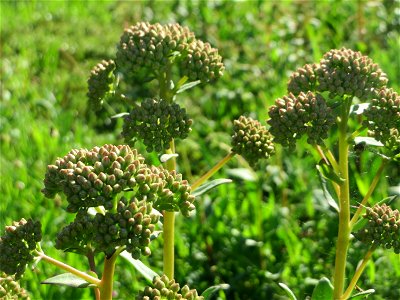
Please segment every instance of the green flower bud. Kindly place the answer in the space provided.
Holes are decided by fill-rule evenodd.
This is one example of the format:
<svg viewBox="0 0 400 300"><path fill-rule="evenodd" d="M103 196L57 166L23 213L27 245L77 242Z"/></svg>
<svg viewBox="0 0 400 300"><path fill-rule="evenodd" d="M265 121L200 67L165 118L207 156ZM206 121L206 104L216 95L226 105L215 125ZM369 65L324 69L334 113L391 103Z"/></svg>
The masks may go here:
<svg viewBox="0 0 400 300"><path fill-rule="evenodd" d="M83 149L79 150L75 149L64 157L56 160L55 165L50 165L45 175L43 192L45 196L50 198L54 197L56 193L63 192L66 194L69 205L67 209L70 212L76 212L81 208L94 207L102 205L107 206L113 197L125 189L132 186L132 182L128 180L117 180L117 178L125 177L127 179L134 178L140 169L147 166L143 164L144 158L134 150L125 145L116 146L112 145L105 145L101 147L95 147L90 150Z"/></svg>
<svg viewBox="0 0 400 300"><path fill-rule="evenodd" d="M61 229L57 235L55 247L61 250L68 251L67 250L85 254L92 249L88 248L88 247L93 239L96 228L94 224L94 217L90 215L84 210L80 210L77 214L74 221L68 225Z"/></svg>
<svg viewBox="0 0 400 300"><path fill-rule="evenodd" d="M139 300L143 300L147 299L152 300L166 299L179 300L202 300L205 298L198 295L197 291L193 289L191 290L186 284L180 291L180 285L173 280L169 280L167 276L165 275L159 277L154 277L153 284L154 288L146 287L143 292L140 292L136 299Z"/></svg>
<svg viewBox="0 0 400 300"><path fill-rule="evenodd" d="M249 117L241 116L239 119L234 121L232 140L232 152L242 155L251 165L255 165L259 160L264 158L268 158L275 153L275 149L274 145L272 141L272 136L266 128L260 122Z"/></svg>
<svg viewBox="0 0 400 300"><path fill-rule="evenodd" d="M141 106L138 106L132 110L130 114L124 120L124 124L122 134L124 137L126 142L134 142L138 139L142 140L147 147L147 151L150 152L154 150L160 152L166 149L169 149L172 139L185 139L191 130L192 121L188 116L185 109L181 108L178 104L169 102L165 100L151 99L147 99L142 102Z"/></svg>
<svg viewBox="0 0 400 300"><path fill-rule="evenodd" d="M32 253L36 248L36 244L41 241L42 236L41 231L41 225L39 221L35 221L22 219L18 222L13 222L12 226L6 226L5 230L6 230L5 234L0 239L0 271L5 273L8 275L14 275L17 280L21 277L25 270L27 264L33 261L34 257Z"/></svg>
<svg viewBox="0 0 400 300"><path fill-rule="evenodd" d="M98 64L92 69L91 74L88 80L88 91L87 95L89 99L89 102L92 108L96 110L100 109L103 100L106 94L112 90L112 86L115 77L113 73L115 69L115 64L113 60L106 61L104 60Z"/></svg>
<svg viewBox="0 0 400 300"><path fill-rule="evenodd" d="M339 50L331 50L324 55L316 71L319 84L317 89L321 92L329 90L331 97L347 95L355 96L362 100L366 100L371 98L375 95L376 91L385 86L388 81L386 74L368 57L349 49L343 48Z"/></svg>
<svg viewBox="0 0 400 300"><path fill-rule="evenodd" d="M188 52L184 59L182 60L181 67L184 75L188 76L191 81L200 80L203 82L207 82L214 79L217 79L223 75L224 67L222 61L222 57L218 54L218 50L211 47L210 43L205 43L199 40L196 40L189 45Z"/></svg>
<svg viewBox="0 0 400 300"><path fill-rule="evenodd" d="M152 24L145 22L140 22L135 25L130 27L125 30L117 47L117 57L116 61L119 69L125 74L135 77L142 72L144 73L144 78L149 77L152 73L163 72L168 64L177 54L182 53L187 49L189 44L194 40L194 35L187 27L183 27L178 24L174 24L162 25L158 23Z"/></svg>
<svg viewBox="0 0 400 300"><path fill-rule="evenodd" d="M311 64L307 64L301 68L297 69L297 71L292 74L288 83L288 92L297 95L302 92L315 91L317 86L317 70L320 66L316 64L309 65Z"/></svg>
<svg viewBox="0 0 400 300"><path fill-rule="evenodd" d="M15 300L22 299L29 300L30 298L28 293L25 289L21 288L19 284L16 280L14 276L8 276L4 273L2 271L0 274L0 299L7 300Z"/></svg>
<svg viewBox="0 0 400 300"><path fill-rule="evenodd" d="M398 210L393 210L385 204L379 205L377 204L371 208L367 208L366 213L362 216L369 221L365 227L354 234L357 239L365 243L379 246L383 246L388 249L393 248L395 253L400 254L400 214Z"/></svg>
<svg viewBox="0 0 400 300"><path fill-rule="evenodd" d="M274 137L274 141L281 144L286 147L294 148L297 139L304 135L308 137L307 142L312 145L321 143L323 139L327 138L329 129L335 123L335 117L332 111L327 105L323 97L319 94L315 94L308 92L307 94L301 93L297 96L291 94L275 101L275 105L271 106L269 110L269 115L270 119L267 121L270 126L270 132Z"/></svg>
<svg viewBox="0 0 400 300"><path fill-rule="evenodd" d="M363 124L368 127L370 136L372 136L377 140L381 142L389 149L393 151L400 148L400 136L399 132L400 124L400 95L391 89L384 88L379 91L371 102L368 108L364 112L366 119Z"/></svg>

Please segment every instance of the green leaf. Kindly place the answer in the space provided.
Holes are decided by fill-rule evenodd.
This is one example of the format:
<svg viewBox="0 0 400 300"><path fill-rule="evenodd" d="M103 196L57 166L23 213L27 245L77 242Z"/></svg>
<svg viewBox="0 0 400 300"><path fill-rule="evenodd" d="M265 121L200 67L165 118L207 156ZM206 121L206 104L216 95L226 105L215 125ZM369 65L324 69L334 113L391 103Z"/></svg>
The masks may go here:
<svg viewBox="0 0 400 300"><path fill-rule="evenodd" d="M324 300L333 299L333 287L331 283L328 278L324 277L320 279L318 283L314 289L311 300Z"/></svg>
<svg viewBox="0 0 400 300"><path fill-rule="evenodd" d="M366 225L367 225L368 221L368 220L362 217L354 224L354 225L352 229L353 232L357 231L361 229Z"/></svg>
<svg viewBox="0 0 400 300"><path fill-rule="evenodd" d="M185 82L186 84L186 82L189 78L187 76L183 76L177 83L175 88L176 90L180 88Z"/></svg>
<svg viewBox="0 0 400 300"><path fill-rule="evenodd" d="M172 158L174 157L178 157L179 155L176 153L173 153L169 154L163 154L159 156L159 159L161 163L165 163L166 162Z"/></svg>
<svg viewBox="0 0 400 300"><path fill-rule="evenodd" d="M369 289L364 291L363 291L354 295L349 298L350 299L358 299L369 298L367 297L375 292L375 290L373 289Z"/></svg>
<svg viewBox="0 0 400 300"><path fill-rule="evenodd" d="M53 277L47 279L40 283L43 284L47 284L58 285L67 286L75 288L95 287L96 285L92 284L81 278L71 273L62 273L64 274L57 275Z"/></svg>
<svg viewBox="0 0 400 300"><path fill-rule="evenodd" d="M152 282L154 277L159 275L151 269L145 265L139 260L133 259L130 253L126 251L124 251L119 255L125 259L134 266L134 268L140 272L148 282Z"/></svg>
<svg viewBox="0 0 400 300"><path fill-rule="evenodd" d="M193 81L185 84L180 87L176 92L176 94L182 93L184 91L194 87L202 82L199 80L196 81Z"/></svg>
<svg viewBox="0 0 400 300"><path fill-rule="evenodd" d="M219 185L229 183L233 182L232 181L231 179L216 179L202 185L199 187L191 194L195 196L195 197L199 196L216 187Z"/></svg>
<svg viewBox="0 0 400 300"><path fill-rule="evenodd" d="M345 181L339 176L336 173L333 169L332 166L328 165L324 162L322 160L316 167L319 172L323 177L332 181L338 184L340 184Z"/></svg>
<svg viewBox="0 0 400 300"><path fill-rule="evenodd" d="M123 112L121 113L116 114L112 116L111 115L111 119L115 119L124 117L130 114L127 112Z"/></svg>
<svg viewBox="0 0 400 300"><path fill-rule="evenodd" d="M356 145L361 144L361 143L366 145L369 146L383 147L384 145L382 143L371 137L355 137L354 141Z"/></svg>
<svg viewBox="0 0 400 300"><path fill-rule="evenodd" d="M319 172L319 177L321 184L323 193L328 204L338 212L339 212L339 208L337 200L335 196L336 195L334 189L333 191L332 182L328 182L325 176L323 176L322 172ZM318 165L317 168L318 170Z"/></svg>
<svg viewBox="0 0 400 300"><path fill-rule="evenodd" d="M257 180L255 172L252 171L247 168L237 168L233 169L228 169L227 171L228 175L247 181L253 182Z"/></svg>
<svg viewBox="0 0 400 300"><path fill-rule="evenodd" d="M286 284L282 283L278 283L279 286L285 291L288 296L289 296L290 300L297 300L296 296L294 294Z"/></svg>
<svg viewBox="0 0 400 300"><path fill-rule="evenodd" d="M212 286L206 289L201 295L202 296L203 296L205 300L209 299L214 293L220 290L225 290L230 288L230 285L228 284L221 284L213 286Z"/></svg>

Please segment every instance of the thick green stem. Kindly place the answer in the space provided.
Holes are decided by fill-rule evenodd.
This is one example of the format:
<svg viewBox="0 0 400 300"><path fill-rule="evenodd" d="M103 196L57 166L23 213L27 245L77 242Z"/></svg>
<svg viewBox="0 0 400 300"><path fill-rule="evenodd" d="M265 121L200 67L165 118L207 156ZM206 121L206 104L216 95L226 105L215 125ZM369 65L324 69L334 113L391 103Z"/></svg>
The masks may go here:
<svg viewBox="0 0 400 300"><path fill-rule="evenodd" d="M231 158L235 156L235 152L231 152L228 154L222 159L213 167L206 173L203 175L192 184L191 187L192 191L194 191L196 189L208 179L213 175L228 162Z"/></svg>
<svg viewBox="0 0 400 300"><path fill-rule="evenodd" d="M174 233L175 213L173 212L164 211L163 214L164 219L163 224L163 234L164 238L163 255L163 273L169 277L167 278L174 279ZM159 94L162 99L172 102L173 100L173 91L169 88L171 88L171 82L172 78L171 69L171 65L167 65L166 71L160 75L158 79L159 83ZM166 162L166 168L170 171L176 170L176 160L174 156ZM170 143L170 148L166 152L169 154L175 154L175 148L174 139Z"/></svg>
<svg viewBox="0 0 400 300"><path fill-rule="evenodd" d="M166 276L171 279L174 278L174 229L175 213L173 212L164 211L164 219L163 228L164 242L163 255L164 253L163 262L164 262L163 267L163 271Z"/></svg>
<svg viewBox="0 0 400 300"><path fill-rule="evenodd" d="M113 280L116 260L120 252L116 251L110 258L105 258L104 264L103 273L100 285L99 287L100 291L100 300L111 300L112 298L113 284Z"/></svg>
<svg viewBox="0 0 400 300"><path fill-rule="evenodd" d="M40 258L40 259L45 261L49 263L74 275L88 282L97 286L99 286L101 282L100 280L86 273L76 269L68 265L53 258L48 256L42 252L37 251L36 253Z"/></svg>
<svg viewBox="0 0 400 300"><path fill-rule="evenodd" d="M350 205L349 182L348 166L349 146L347 139L347 126L350 101L346 101L343 104L341 116L339 123L339 174L343 181L339 186L339 226L335 260L334 283L334 300L341 299L343 292L345 281L345 273L350 234Z"/></svg>
<svg viewBox="0 0 400 300"><path fill-rule="evenodd" d="M173 212L164 211L163 214L164 219L163 224L163 234L164 238L163 255L163 272L168 278L173 279L174 277L174 231L175 213ZM176 163L175 156L166 162L166 168L171 171L176 169ZM166 150L169 155L175 153L175 147L173 139L170 144L170 149Z"/></svg>
<svg viewBox="0 0 400 300"><path fill-rule="evenodd" d="M372 182L367 192L362 201L358 207L356 212L352 218L350 224L351 227L355 226L354 225L358 220L361 213L369 199L371 195L375 189L377 184L388 161L387 159L384 159L381 164L379 169Z"/></svg>
<svg viewBox="0 0 400 300"><path fill-rule="evenodd" d="M363 259L361 263L357 268L355 273L348 287L345 292L340 299L342 300L346 300L351 294L357 282L364 270L367 264L373 253L373 252L376 248L376 246L372 246L366 254Z"/></svg>

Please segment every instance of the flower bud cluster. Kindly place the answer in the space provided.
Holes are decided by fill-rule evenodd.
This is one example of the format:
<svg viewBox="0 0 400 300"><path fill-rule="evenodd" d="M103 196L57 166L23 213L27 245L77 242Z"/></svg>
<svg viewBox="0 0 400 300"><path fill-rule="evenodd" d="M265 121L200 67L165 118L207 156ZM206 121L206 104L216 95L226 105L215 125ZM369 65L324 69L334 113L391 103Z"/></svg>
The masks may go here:
<svg viewBox="0 0 400 300"><path fill-rule="evenodd" d="M133 258L137 259L142 255L149 256L151 252L148 246L150 243L150 237L155 229L155 225L158 221L159 217L153 209L152 203L143 200L139 201L135 196L129 199L123 197L118 201L117 210L115 213L109 211L104 214L98 213L94 216L90 215L85 211L79 211L74 221L62 229L57 236L56 245L57 249L72 251L86 254L88 249L95 252L103 252L110 257L118 246L126 246L126 250L131 253Z"/></svg>
<svg viewBox="0 0 400 300"><path fill-rule="evenodd" d="M79 210L76 216L74 221L60 230L57 235L56 240L55 248L61 250L68 251L72 251L78 253L86 254L90 251L94 250L94 246L92 243L95 232L97 228L94 225L94 216L88 214L86 210Z"/></svg>
<svg viewBox="0 0 400 300"><path fill-rule="evenodd" d="M111 145L105 145L101 147L95 147L91 150L83 149L75 149L71 151L63 158L57 159L54 165L49 165L45 176L44 183L45 187L42 191L46 197L52 198L57 193L62 192L67 196L67 200L69 204L67 208L68 212L76 212L81 208L104 206L107 210L112 207L112 200L114 196L127 188L133 188L136 184L135 177L138 173L140 169L148 167L143 163L144 159L136 150L124 145L117 146Z"/></svg>
<svg viewBox="0 0 400 300"><path fill-rule="evenodd" d="M161 167L156 167L152 166L145 172L141 173L141 177L146 184L141 185L140 194L146 195L148 201L152 201L154 208L160 211L164 210L169 211L181 212L184 216L188 217L195 208L194 204L195 196L191 195L191 188L187 180L183 180L181 175L174 170L170 171ZM141 180L139 177L137 180Z"/></svg>
<svg viewBox="0 0 400 300"><path fill-rule="evenodd" d="M14 275L17 280L21 277L25 270L26 266L29 262L32 262L34 257L32 253L36 248L36 243L40 242L42 238L41 229L41 225L39 221L34 222L30 218L27 222L25 219L21 219L18 223L14 221L12 225L5 228L5 235L0 238L0 271L4 272L8 275Z"/></svg>
<svg viewBox="0 0 400 300"><path fill-rule="evenodd" d="M178 24L172 24L162 25L158 23L152 24L145 22L138 22L137 24L126 29L121 37L120 42L117 47L117 57L116 61L119 69L132 75L144 68L155 72L160 71L164 71L170 60L174 56L187 50L190 43L195 40L194 33L189 30L186 26L183 27Z"/></svg>
<svg viewBox="0 0 400 300"><path fill-rule="evenodd" d="M28 300L30 299L29 295L26 290L20 287L19 283L15 280L14 276L7 276L5 273L1 272L0 275L0 299L3 300L14 300L23 299Z"/></svg>
<svg viewBox="0 0 400 300"><path fill-rule="evenodd" d="M179 283L176 283L174 279L171 280L165 275L153 278L153 284L154 288L147 287L135 298L138 300L160 300L164 299L179 300L203 300L204 298L203 296L199 296L195 289L191 289L186 285L183 287L181 289Z"/></svg>
<svg viewBox="0 0 400 300"><path fill-rule="evenodd" d="M398 254L400 253L400 213L397 209L393 210L385 204L379 205L377 204L371 208L367 208L367 210L363 217L368 220L367 225L362 229L354 234L357 239L368 244L373 244L386 247L387 249L394 248L394 252Z"/></svg>
<svg viewBox="0 0 400 300"><path fill-rule="evenodd" d="M189 45L188 52L184 59L182 60L181 67L183 74L187 76L191 81L200 80L203 82L206 82L212 79L217 79L223 75L224 67L221 56L218 54L218 50L216 48L212 48L209 43L205 43L200 40L196 40Z"/></svg>
<svg viewBox="0 0 400 300"><path fill-rule="evenodd" d="M330 94L330 98L346 95L355 96L362 100L369 100L378 90L386 85L388 81L386 74L370 58L350 49L343 48L339 50L335 49L331 50L324 55L319 64L307 64L292 74L288 83L288 91L296 95L302 92L315 91L323 92L328 91Z"/></svg>
<svg viewBox="0 0 400 300"><path fill-rule="evenodd" d="M141 104L141 106L136 106L124 120L124 124L122 134L127 142L138 139L142 140L146 146L148 152L155 151L160 152L165 149L169 149L172 139L185 139L191 130L192 121L188 116L185 109L174 103L169 103L168 101L161 99L146 99Z"/></svg>
<svg viewBox="0 0 400 300"><path fill-rule="evenodd" d="M320 144L322 140L327 138L329 129L335 123L335 117L332 111L327 105L322 95L309 92L305 95L302 91L297 97L291 93L287 96L276 100L275 105L271 106L269 110L269 115L270 119L267 121L270 126L270 131L274 137L274 141L281 144L286 147L294 148L297 139L300 139L302 135L306 135L308 144Z"/></svg>
<svg viewBox="0 0 400 300"><path fill-rule="evenodd" d="M158 23L152 24L145 22L140 22L135 25L125 30L117 47L117 57L116 61L119 70L131 76L135 76L139 72L143 71L149 75L156 75L165 71L168 65L176 61L180 61L185 69L184 71L191 80L201 80L205 82L221 76L224 68L217 50L211 47L208 43L204 43L196 39L193 33L187 27L183 27L178 24L172 24L162 25Z"/></svg>
<svg viewBox="0 0 400 300"><path fill-rule="evenodd" d="M320 66L317 64L307 64L302 67L298 69L291 75L288 84L288 92L295 94L293 95L297 95L302 92L315 91L317 86L317 70Z"/></svg>
<svg viewBox="0 0 400 300"><path fill-rule="evenodd" d="M44 182L45 188L41 191L48 197L54 197L56 193L63 192L67 197L69 204L67 211L73 212L90 207L104 206L107 211L113 208L115 196L126 189L131 191L139 198L144 197L151 202L156 210L181 211L186 217L194 207L194 196L190 194L191 188L187 181L182 179L182 175L173 171L169 171L161 167L149 166L143 163L145 159L135 150L126 145L115 146L107 144L101 147L95 147L89 151L85 149L71 151L63 158L57 159L55 165L49 165Z"/></svg>
<svg viewBox="0 0 400 300"><path fill-rule="evenodd" d="M242 155L251 165L257 164L258 160L272 156L275 152L275 148L272 141L273 137L266 128L260 122L249 117L242 116L235 120L233 126L232 145L232 152Z"/></svg>
<svg viewBox="0 0 400 300"><path fill-rule="evenodd" d="M92 70L90 76L88 80L88 92L87 94L91 107L95 109L99 109L101 105L101 102L106 94L111 91L111 85L113 84L115 76L114 76L113 72L116 66L113 60L109 60L107 61L103 60L102 62L97 64Z"/></svg>
<svg viewBox="0 0 400 300"><path fill-rule="evenodd" d="M368 107L364 112L366 119L363 124L369 128L369 135L373 136L377 140L381 142L390 149L393 150L400 148L400 95L391 89L384 88L379 91Z"/></svg>
<svg viewBox="0 0 400 300"><path fill-rule="evenodd" d="M330 51L325 54L320 62L320 66L317 70L319 84L318 89L320 91L329 91L332 97L337 96L350 95L355 96L362 100L370 99L374 94L375 91L385 86L388 81L386 74L367 56L363 56L360 52L356 52L349 49L343 48L339 50L335 49Z"/></svg>

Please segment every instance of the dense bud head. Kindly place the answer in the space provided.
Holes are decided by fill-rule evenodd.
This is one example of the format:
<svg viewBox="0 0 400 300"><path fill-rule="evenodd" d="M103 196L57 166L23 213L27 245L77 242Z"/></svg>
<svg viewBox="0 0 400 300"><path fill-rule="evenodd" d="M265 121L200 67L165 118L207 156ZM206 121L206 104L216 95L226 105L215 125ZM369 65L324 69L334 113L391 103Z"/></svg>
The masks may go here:
<svg viewBox="0 0 400 300"><path fill-rule="evenodd" d="M14 221L12 225L5 228L5 234L0 239L0 271L5 273L8 275L15 275L16 280L20 278L24 272L27 264L33 261L34 256L31 254L36 248L36 244L41 241L42 236L41 231L41 225L39 221L34 222L30 218L27 222L25 219L21 219L18 223Z"/></svg>
<svg viewBox="0 0 400 300"><path fill-rule="evenodd" d="M320 65L316 64L307 64L300 68L295 72L291 75L288 84L288 92L295 94L293 95L297 95L302 92L315 91L317 84L317 71Z"/></svg>
<svg viewBox="0 0 400 300"><path fill-rule="evenodd" d="M0 299L3 300L14 300L23 299L28 300L30 299L29 295L25 289L21 288L19 284L16 280L14 276L8 276L4 273L0 271Z"/></svg>
<svg viewBox="0 0 400 300"><path fill-rule="evenodd" d="M62 192L66 195L69 205L67 209L70 212L76 212L81 208L94 207L102 205L106 207L113 197L124 189L130 187L129 179L135 177L141 169L147 166L143 164L144 158L133 149L126 145L122 145L116 146L107 144L101 147L95 147L91 150L83 149L75 149L71 151L65 156L57 159L54 165L48 166L44 181L44 188L42 191L46 197L54 197L57 193Z"/></svg>
<svg viewBox="0 0 400 300"><path fill-rule="evenodd" d="M153 232L158 221L159 217L152 209L152 204L148 203L144 200L139 200L135 197L128 199L123 197L118 201L117 212L106 212L105 215L98 213L94 216L90 215L86 210L79 211L74 221L62 229L59 233L56 240L56 248L66 251L72 251L83 254L86 254L92 251L96 253L103 252L108 256L112 255L117 247L122 246L126 246L126 250L138 259L142 255L148 256L152 253L148 247L150 241L150 237Z"/></svg>
<svg viewBox="0 0 400 300"><path fill-rule="evenodd" d="M194 33L190 31L187 27L176 24L172 24L162 25L158 23L152 24L145 22L141 22L126 29L123 34L117 47L117 57L116 61L119 71L131 77L135 77L150 78L166 71L169 65L176 63L180 64L180 68L184 75L188 76L192 81L199 80L206 82L210 80L218 78L222 75L224 68L221 57L218 53L217 49L211 47L209 43L205 43L195 38Z"/></svg>
<svg viewBox="0 0 400 300"><path fill-rule="evenodd" d="M268 124L271 126L270 131L274 138L274 141L281 144L286 147L294 148L297 140L304 134L308 137L307 142L312 145L321 143L323 139L327 138L329 129L335 123L335 116L321 95L310 92L306 94L301 92L297 97L291 93L287 96L276 100L275 105L271 106L269 110L269 117Z"/></svg>
<svg viewBox="0 0 400 300"><path fill-rule="evenodd" d="M109 60L107 61L103 60L103 61L95 66L92 70L90 76L88 80L88 91L87 95L89 99L89 102L92 108L96 110L100 109L102 101L106 94L111 91L115 76L114 76L113 72L116 66L113 60Z"/></svg>
<svg viewBox="0 0 400 300"><path fill-rule="evenodd" d="M362 100L368 100L374 95L376 91L385 86L388 81L386 74L370 58L350 49L343 48L339 50L335 49L328 52L324 55L316 71L319 84L317 89L321 92L327 91L331 93L331 97L347 95L355 96Z"/></svg>
<svg viewBox="0 0 400 300"><path fill-rule="evenodd" d="M365 243L370 245L372 244L385 247L387 249L393 248L395 253L400 254L400 214L398 210L393 210L385 204L379 205L377 204L371 208L367 208L366 213L362 216L369 221L365 227L354 234L356 238Z"/></svg>
<svg viewBox="0 0 400 300"><path fill-rule="evenodd" d="M231 142L232 146L232 152L242 155L251 165L255 165L260 159L268 158L275 153L275 148L272 140L273 138L267 129L260 122L249 117L241 116L240 118L234 121L233 128L234 133L233 133Z"/></svg>
<svg viewBox="0 0 400 300"><path fill-rule="evenodd" d="M185 139L191 130L192 121L188 116L185 109L174 103L169 103L168 101L160 99L146 99L141 104L141 106L136 106L124 120L124 124L122 134L126 142L135 142L136 139L140 139L146 146L148 152L155 151L159 152L170 148L170 142L174 139Z"/></svg>
<svg viewBox="0 0 400 300"><path fill-rule="evenodd" d="M391 150L395 150L400 148L400 136L399 132L400 128L400 95L391 89L383 88L376 95L372 100L368 108L363 112L366 119L363 124L368 127L370 136L372 136L377 140L381 142L388 148Z"/></svg>
<svg viewBox="0 0 400 300"><path fill-rule="evenodd" d="M154 192L150 190L147 196L147 200L153 202L153 207L159 211L165 210L170 212L174 211L176 212L180 211L185 216L189 216L191 211L195 209L193 204L195 197L190 194L191 188L187 181L182 179L182 175L174 171L170 171L161 167L157 167L151 166L148 170L148 175L146 180L149 186L153 186L157 183L158 187Z"/></svg>
<svg viewBox="0 0 400 300"><path fill-rule="evenodd" d="M204 82L221 77L223 75L224 67L222 61L222 57L218 54L218 50L211 47L210 43L205 43L199 40L196 40L189 45L188 53L182 61L181 66L184 75L186 75L191 81L200 80Z"/></svg>
<svg viewBox="0 0 400 300"><path fill-rule="evenodd" d="M186 285L181 289L179 284L174 281L176 280L169 280L167 276L165 275L159 277L154 277L153 282L154 288L146 287L143 292L140 292L136 299L139 300L159 300L163 299L182 300L203 300L204 298L203 296L199 296L195 289L190 290L190 288Z"/></svg>
<svg viewBox="0 0 400 300"><path fill-rule="evenodd" d="M132 76L143 70L150 73L155 72L163 72L170 61L176 55L185 52L188 48L190 43L195 39L194 34L186 27L175 24L162 25L158 23L152 24L145 22L140 22L126 29L121 37L120 42L117 47L117 58L116 60L119 70Z"/></svg>
<svg viewBox="0 0 400 300"><path fill-rule="evenodd" d="M85 254L92 250L89 245L90 245L94 237L95 232L97 229L94 225L94 216L88 214L86 210L80 210L77 214L74 221L60 230L57 235L55 245L56 249L74 251L80 253Z"/></svg>

